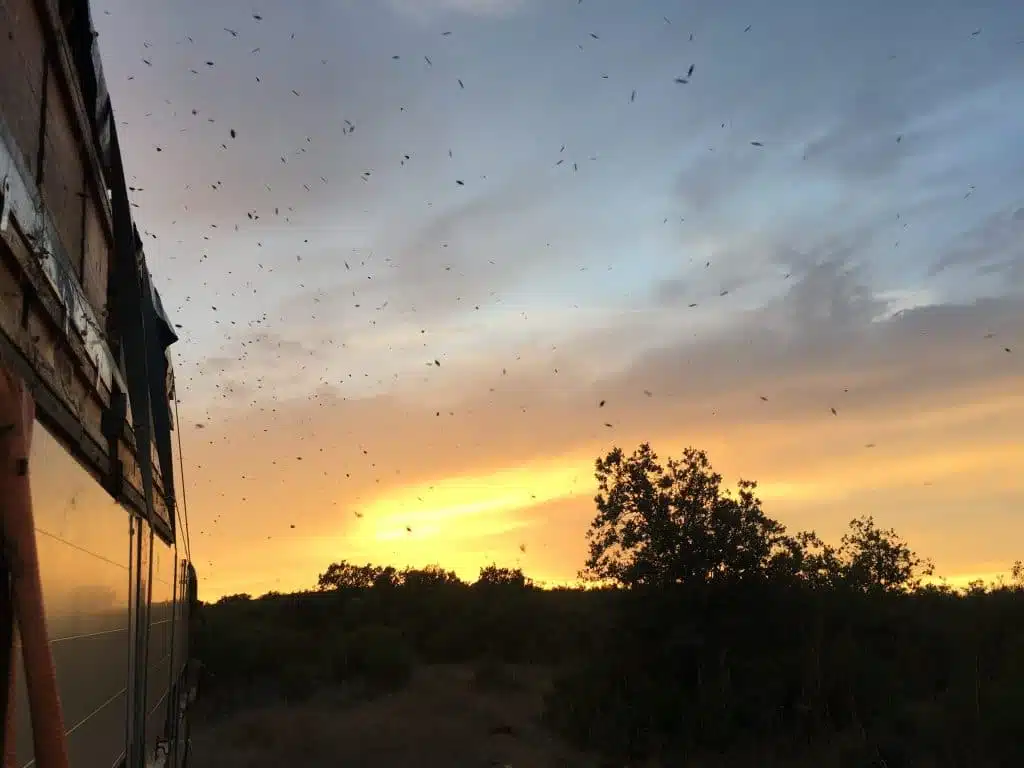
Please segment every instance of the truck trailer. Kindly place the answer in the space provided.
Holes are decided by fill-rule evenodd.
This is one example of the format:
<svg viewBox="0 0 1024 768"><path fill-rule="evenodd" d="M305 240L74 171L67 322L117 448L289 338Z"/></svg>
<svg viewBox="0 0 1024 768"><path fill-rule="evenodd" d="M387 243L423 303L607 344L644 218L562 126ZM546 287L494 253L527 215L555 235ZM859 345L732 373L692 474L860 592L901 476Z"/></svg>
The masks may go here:
<svg viewBox="0 0 1024 768"><path fill-rule="evenodd" d="M5 696L0 697L5 767L139 768L186 765L189 751L189 709L195 698L195 663L190 656L190 629L199 604L196 574L192 568L181 466L174 372L169 349L178 339L153 282L129 197L115 123L87 0L0 0L0 370L8 399L21 391L30 407L31 449L7 467L0 488L0 637ZM13 438L13 424L0 424L0 441Z"/></svg>

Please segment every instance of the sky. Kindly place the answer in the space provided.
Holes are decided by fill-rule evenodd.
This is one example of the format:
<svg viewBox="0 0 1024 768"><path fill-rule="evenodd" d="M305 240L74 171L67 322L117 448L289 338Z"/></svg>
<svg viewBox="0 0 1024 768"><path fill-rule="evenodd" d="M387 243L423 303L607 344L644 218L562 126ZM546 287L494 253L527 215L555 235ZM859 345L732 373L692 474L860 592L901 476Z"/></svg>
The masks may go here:
<svg viewBox="0 0 1024 768"><path fill-rule="evenodd" d="M1024 4L938 0L923 14L917 3L736 0L719 4L649 0L307 0L303 3L96 0L94 20L148 262L181 339L174 348L191 550L205 597L309 588L331 561L447 566L470 580L485 563L516 566L545 584L571 582L585 561L585 531L594 514L593 461L611 448L649 441L662 457L702 447L729 483L757 479L766 511L793 531L811 529L836 542L851 518L866 514L895 529L952 581L993 577L1022 555L1024 480L1024 192Z"/></svg>

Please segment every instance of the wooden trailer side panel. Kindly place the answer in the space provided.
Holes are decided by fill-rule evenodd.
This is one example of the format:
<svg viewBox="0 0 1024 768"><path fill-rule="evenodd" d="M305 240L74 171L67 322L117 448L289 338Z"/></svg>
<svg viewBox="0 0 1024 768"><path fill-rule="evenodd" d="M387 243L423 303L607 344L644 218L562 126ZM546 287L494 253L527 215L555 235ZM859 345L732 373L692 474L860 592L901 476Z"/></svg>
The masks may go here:
<svg viewBox="0 0 1024 768"><path fill-rule="evenodd" d="M44 82L44 37L41 23L31 0L0 0L0 103L3 109L3 117L21 153L21 163L35 175L38 154L41 111Z"/></svg>
<svg viewBox="0 0 1024 768"><path fill-rule="evenodd" d="M42 178L43 200L52 217L68 263L80 283L82 279L83 234L85 209L85 155L75 138L76 129L73 125L74 113L67 102L61 73L55 67L47 79Z"/></svg>
<svg viewBox="0 0 1024 768"><path fill-rule="evenodd" d="M112 245L103 221L104 214L94 198L88 196L85 201L84 244L82 283L85 295L102 329L106 327L108 278L110 269L109 261Z"/></svg>

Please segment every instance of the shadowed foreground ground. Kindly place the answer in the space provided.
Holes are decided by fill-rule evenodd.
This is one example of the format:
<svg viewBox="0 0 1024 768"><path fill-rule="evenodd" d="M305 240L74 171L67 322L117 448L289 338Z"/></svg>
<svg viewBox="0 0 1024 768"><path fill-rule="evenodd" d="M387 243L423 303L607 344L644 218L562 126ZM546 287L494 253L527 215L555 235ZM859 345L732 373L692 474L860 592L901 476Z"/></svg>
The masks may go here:
<svg viewBox="0 0 1024 768"><path fill-rule="evenodd" d="M194 768L257 768L299 765L310 768L341 766L348 768L486 768L499 765L514 768L580 767L598 764L558 742L538 723L548 676L543 669L527 667L509 668L510 685L483 685L470 667L460 666L419 667L407 688L368 700L347 700L343 695L327 696L292 706L283 704L240 712L204 723L201 715L194 726L193 761Z"/></svg>
<svg viewBox="0 0 1024 768"><path fill-rule="evenodd" d="M544 695L550 685L550 672L543 667L500 665L497 673L463 665L432 665L418 668L409 684L400 691L368 698L363 694L340 691L322 694L302 703L246 708L225 716L211 717L200 709L194 722L192 766L196 768L278 768L284 766L347 768L661 768L672 763L615 761L581 753L563 743L540 724ZM818 768L823 765L858 766L858 761L843 757L856 745L856 735L848 734L799 759L783 760L758 751L730 750L728 754L709 754L684 762L688 768Z"/></svg>

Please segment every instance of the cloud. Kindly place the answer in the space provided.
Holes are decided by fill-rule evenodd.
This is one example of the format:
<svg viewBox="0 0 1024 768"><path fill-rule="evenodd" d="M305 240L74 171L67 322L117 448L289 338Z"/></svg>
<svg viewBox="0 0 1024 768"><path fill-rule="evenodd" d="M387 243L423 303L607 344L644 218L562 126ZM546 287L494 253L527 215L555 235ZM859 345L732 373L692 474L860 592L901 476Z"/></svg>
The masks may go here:
<svg viewBox="0 0 1024 768"><path fill-rule="evenodd" d="M987 524L1013 532L1021 528L1000 511L1022 489L1015 469L1022 457L1013 436L1024 421L1024 365L1015 350L1024 343L1017 322L1024 303L1010 298L915 308L880 321L864 306L863 283L839 264L807 273L783 299L700 338L682 337L673 344L635 354L625 368L596 374L610 344L630 344L629 323L619 325L613 341L579 336L578 343L520 360L480 360L437 370L447 387L418 389L415 397L394 395L342 400L343 388L324 389L317 398L280 399L274 409L223 403L204 430L186 441L189 459L204 468L192 473L189 496L192 509L217 510L219 495L282 513L254 517L249 554L266 545L307 574L338 557L416 564L440 560L471 576L482 561L511 562L526 544L524 563L546 579L570 579L582 562L582 535L592 515L592 459L615 443L629 449L649 439L664 456L690 444L707 449L730 483L739 475L760 480L767 510L793 528L813 528L833 539L859 508L896 527L947 573L972 566L969 551L946 542L950 529L973 542L985 563L1010 557L1011 552L981 534ZM241 546L234 528L231 539L202 537L200 545L218 553ZM280 528L295 519L301 524L300 538L282 544ZM229 445L237 478L224 470L221 457ZM943 516L941 527L925 513Z"/></svg>
<svg viewBox="0 0 1024 768"><path fill-rule="evenodd" d="M612 333L579 333L572 342L522 357L455 360L427 373L437 387L417 386L415 399L399 394L344 401L344 386L320 396L312 411L344 414L342 432L330 432L332 445L346 434L395 467L422 468L422 478L435 477L454 451L470 472L509 462L515 465L573 451L626 433L640 440L689 423L697 435L714 426L737 430L766 416L797 431L807 424L841 425L860 420L865 429L878 427L880 419L905 418L941 405L970 402L986 390L1003 391L1024 374L1021 356L1003 352L1021 341L1015 322L1024 305L1018 298L988 299L971 304L923 306L878 319L886 304L868 291L861 275L840 263L825 263L808 270L781 298L705 330L697 339L684 332L671 343L646 344L637 329L644 320L622 317ZM410 434L431 435L427 444L408 439L396 444L388 425L400 425ZM599 399L610 403L607 409L597 409ZM622 357L614 355L616 345L622 345ZM559 430L544 429L557 422Z"/></svg>
<svg viewBox="0 0 1024 768"><path fill-rule="evenodd" d="M830 263L814 268L784 298L737 318L721 335L688 341L646 353L623 377L602 384L619 393L662 387L664 396L687 403L678 405L681 410L716 406L721 421L756 419L760 395L769 397L773 414L799 421L809 407L822 413L844 401L856 402L858 409L869 404L876 417L890 409L911 408L937 396L941 398L1014 379L1023 372L1019 358L1004 352L1001 345L1012 346L1019 333L1014 330L1013 317L1024 309L1021 299L988 299L968 305L941 305L912 308L884 319L877 319L885 304L870 294L854 274Z"/></svg>
<svg viewBox="0 0 1024 768"><path fill-rule="evenodd" d="M394 302L399 309L414 310L426 321L445 314L469 311L471 307L481 303L490 303L494 291L513 282L548 252L536 245L535 238L524 237L515 222L535 219L552 203L550 191L538 187L536 180L525 173L477 193L469 192L472 197L428 218L410 233L387 237L380 243L382 250L394 254L390 261L392 268L384 272L374 289L376 295Z"/></svg>
<svg viewBox="0 0 1024 768"><path fill-rule="evenodd" d="M761 480L768 509L792 525L836 532L856 511L868 509L953 567L990 571L1024 530L1008 513L1019 500L1019 450L1009 443L1021 426L1021 277L1018 138L1024 127L1011 31L1022 17L1017 5L978 10L950 0L923 17L915 8L792 1L784 11L753 2L716 6L666 24L634 3L427 0L321 3L252 20L252 9L235 3L143 12L124 0L109 0L113 13L98 15L102 40L136 39L142 47L102 45L128 166L149 256L168 307L182 326L179 375L195 547L214 563L205 578L249 590L306 586L331 558L443 563L470 574L485 560L521 561L532 575L564 579L580 566L593 458L612 446L651 440L663 454L698 444L730 479L741 473ZM686 86L673 81L692 64L697 70ZM969 540L978 555L953 550Z"/></svg>
<svg viewBox="0 0 1024 768"><path fill-rule="evenodd" d="M930 276L935 277L948 270L959 271L973 271L978 274L998 275L1010 285L1020 287L1024 278L1024 208L1012 206L988 216L974 227L960 234L936 259L929 271Z"/></svg>
<svg viewBox="0 0 1024 768"><path fill-rule="evenodd" d="M902 170L920 171L920 156L939 150L943 143L962 137L960 126L950 123L949 116L976 108L977 92L966 88L951 88L945 71L913 72L891 76L886 89L877 88L877 81L864 81L848 102L822 122L821 126L803 147L802 160L842 175L847 179L867 182L885 176L895 176ZM968 82L974 89L991 84L972 77Z"/></svg>
<svg viewBox="0 0 1024 768"><path fill-rule="evenodd" d="M438 15L453 14L463 14L480 17L499 18L513 14L525 7L530 0L386 0L391 7L404 14L422 20Z"/></svg>

